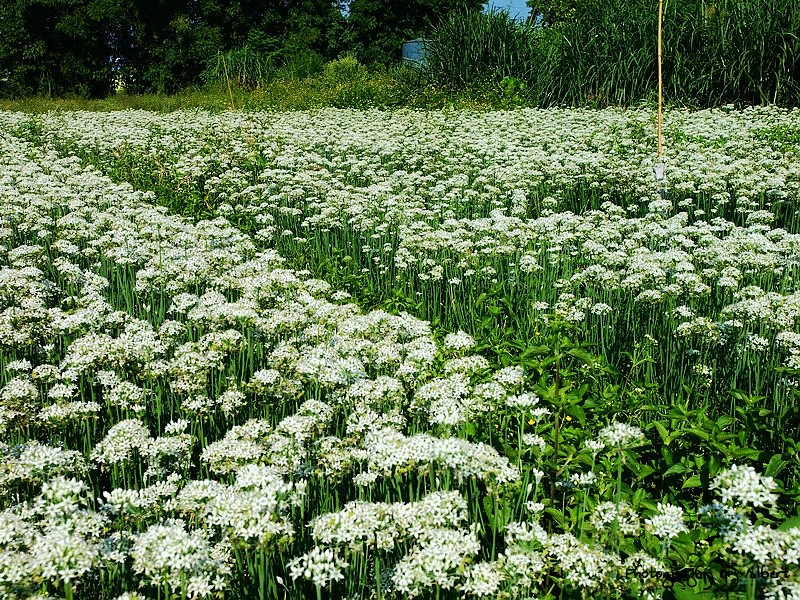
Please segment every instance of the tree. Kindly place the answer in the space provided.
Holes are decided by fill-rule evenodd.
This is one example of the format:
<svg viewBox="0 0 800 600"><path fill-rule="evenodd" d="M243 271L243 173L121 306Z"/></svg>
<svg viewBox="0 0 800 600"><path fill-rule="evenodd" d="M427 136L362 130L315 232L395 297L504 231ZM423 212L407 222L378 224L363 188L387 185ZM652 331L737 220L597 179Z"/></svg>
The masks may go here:
<svg viewBox="0 0 800 600"><path fill-rule="evenodd" d="M399 61L403 42L412 39L423 36L451 11L459 9L479 11L483 4L482 0L351 0L347 21L347 41L361 62L367 64L391 64Z"/></svg>
<svg viewBox="0 0 800 600"><path fill-rule="evenodd" d="M103 96L109 91L113 77L111 59L109 52L109 34L117 27L121 17L120 4L112 0L6 0L0 7L0 92L4 95L27 95L31 94L58 95Z"/></svg>
<svg viewBox="0 0 800 600"><path fill-rule="evenodd" d="M552 25L574 19L580 11L582 2L579 0L527 0L527 4L531 9L531 18L535 19L540 16L543 23L547 25Z"/></svg>
<svg viewBox="0 0 800 600"><path fill-rule="evenodd" d="M291 0L286 3L288 8L284 46L288 52L307 51L314 52L327 60L335 58L342 48L342 37L344 29L344 19L340 2L336 0Z"/></svg>

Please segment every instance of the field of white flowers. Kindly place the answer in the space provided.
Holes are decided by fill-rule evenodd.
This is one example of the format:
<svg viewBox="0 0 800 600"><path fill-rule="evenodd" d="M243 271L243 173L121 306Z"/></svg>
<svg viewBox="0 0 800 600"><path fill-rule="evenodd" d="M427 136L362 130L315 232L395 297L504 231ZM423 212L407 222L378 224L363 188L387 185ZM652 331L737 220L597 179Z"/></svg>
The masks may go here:
<svg viewBox="0 0 800 600"><path fill-rule="evenodd" d="M655 183L655 115L648 110L388 111L324 110L292 113L0 113L0 597L12 599L489 598L800 598L800 111L759 108L669 113L665 124L666 183Z"/></svg>

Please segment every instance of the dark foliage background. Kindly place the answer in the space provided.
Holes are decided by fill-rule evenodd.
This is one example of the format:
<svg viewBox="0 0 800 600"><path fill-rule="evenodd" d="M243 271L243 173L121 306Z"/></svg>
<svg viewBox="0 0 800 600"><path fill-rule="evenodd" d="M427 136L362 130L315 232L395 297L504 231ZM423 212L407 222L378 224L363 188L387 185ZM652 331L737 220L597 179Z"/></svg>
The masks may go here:
<svg viewBox="0 0 800 600"><path fill-rule="evenodd" d="M399 61L401 41L424 33L453 8L479 9L477 0L351 0L347 19L338 0L6 0L0 4L0 97L20 97L29 95L99 97L107 95L118 85L124 85L128 92L171 92L203 82L202 74L225 53L246 51L251 58L273 69L288 67L296 75L302 76L321 71L323 64L345 52L356 53L363 62L387 64Z"/></svg>
<svg viewBox="0 0 800 600"><path fill-rule="evenodd" d="M312 76L325 83L325 65L346 58L391 79L405 40L426 37L430 54L424 74L390 83L393 98L413 80L416 97L464 93L487 98L495 105L628 105L654 100L656 85L656 41L658 0L529 0L534 18L528 23L513 22L505 13L482 13L480 0L350 0L345 8L341 0L6 0L0 4L0 98L57 97L102 98L123 87L128 94L168 94L208 84L247 90L264 89L274 81L303 80ZM800 105L800 3L777 0L669 0L664 15L664 59L665 93L668 102L695 107L728 104ZM348 83L360 103L375 94L357 88L369 79L358 67L356 80Z"/></svg>

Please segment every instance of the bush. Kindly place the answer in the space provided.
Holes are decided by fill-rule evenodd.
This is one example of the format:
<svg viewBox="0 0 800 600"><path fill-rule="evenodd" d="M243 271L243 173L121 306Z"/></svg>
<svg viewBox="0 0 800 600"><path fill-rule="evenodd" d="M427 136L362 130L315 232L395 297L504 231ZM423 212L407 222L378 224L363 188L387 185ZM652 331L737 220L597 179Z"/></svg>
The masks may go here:
<svg viewBox="0 0 800 600"><path fill-rule="evenodd" d="M318 53L312 50L302 48L285 52L284 64L279 70L278 76L285 78L300 80L322 73L325 62L322 56Z"/></svg>
<svg viewBox="0 0 800 600"><path fill-rule="evenodd" d="M355 57L349 56L345 56L327 63L323 69L324 78L332 83L337 84L364 80L368 75L368 70L362 65L358 61Z"/></svg>

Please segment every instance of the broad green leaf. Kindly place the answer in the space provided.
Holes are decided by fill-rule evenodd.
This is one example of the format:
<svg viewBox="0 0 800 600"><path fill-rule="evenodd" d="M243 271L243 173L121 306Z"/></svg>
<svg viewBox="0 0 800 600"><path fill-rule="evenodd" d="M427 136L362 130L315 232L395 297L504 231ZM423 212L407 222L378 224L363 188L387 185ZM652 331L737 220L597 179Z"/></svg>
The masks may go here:
<svg viewBox="0 0 800 600"><path fill-rule="evenodd" d="M686 465L682 463L676 463L670 467L664 472L664 476L675 474L680 474L684 473L687 469Z"/></svg>
<svg viewBox="0 0 800 600"><path fill-rule="evenodd" d="M701 477L698 473L685 480L682 486L682 489L693 488L700 487L702 484Z"/></svg>
<svg viewBox="0 0 800 600"><path fill-rule="evenodd" d="M580 406L576 405L570 405L565 408L565 413L580 422L581 426L585 424L585 415L584 411Z"/></svg>
<svg viewBox="0 0 800 600"><path fill-rule="evenodd" d="M771 458L767 466L764 471L765 476L774 477L778 475L789 463L789 461L783 460L782 454L774 454Z"/></svg>
<svg viewBox="0 0 800 600"><path fill-rule="evenodd" d="M676 582L670 589L666 590L664 596L665 600L714 600L715 596L713 592L709 591L696 591L690 587Z"/></svg>
<svg viewBox="0 0 800 600"><path fill-rule="evenodd" d="M703 429L691 428L688 432L705 441L708 441L710 437L709 432Z"/></svg>
<svg viewBox="0 0 800 600"><path fill-rule="evenodd" d="M586 351L580 348L572 348L567 353L587 365L591 365L597 362L597 358Z"/></svg>
<svg viewBox="0 0 800 600"><path fill-rule="evenodd" d="M654 422L654 426L658 432L662 440L665 445L669 445L671 441L671 438L666 428L663 424L659 422Z"/></svg>
<svg viewBox="0 0 800 600"><path fill-rule="evenodd" d="M795 528L800 528L800 515L794 516L787 519L782 523L777 528L782 531L786 531Z"/></svg>

